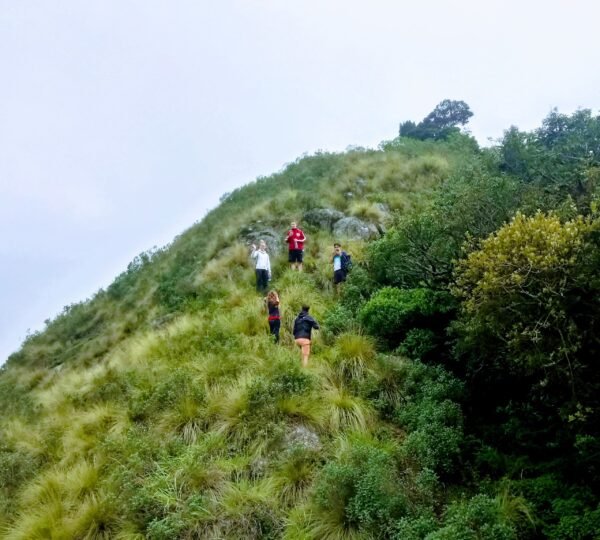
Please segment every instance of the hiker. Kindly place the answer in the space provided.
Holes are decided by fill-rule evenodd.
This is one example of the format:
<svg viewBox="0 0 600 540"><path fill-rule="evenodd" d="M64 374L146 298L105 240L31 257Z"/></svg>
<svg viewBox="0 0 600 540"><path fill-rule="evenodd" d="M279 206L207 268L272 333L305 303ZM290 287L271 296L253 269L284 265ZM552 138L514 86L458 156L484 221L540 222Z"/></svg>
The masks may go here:
<svg viewBox="0 0 600 540"><path fill-rule="evenodd" d="M272 289L265 298L268 311L268 319L271 335L274 336L274 342L279 344L279 337L281 320L279 308L280 302L277 292Z"/></svg>
<svg viewBox="0 0 600 540"><path fill-rule="evenodd" d="M285 240L288 244L289 254L289 260L292 269L297 269L298 271L302 271L303 263L303 247L306 240L304 232L298 228L296 222L291 222L291 228L288 232Z"/></svg>
<svg viewBox="0 0 600 540"><path fill-rule="evenodd" d="M293 333L296 343L301 347L302 359L302 366L307 367L310 353L311 343L311 333L313 329L317 330L319 327L318 323L308 314L309 310L309 306L303 305L301 311L294 322Z"/></svg>
<svg viewBox="0 0 600 540"><path fill-rule="evenodd" d="M268 286L268 282L271 278L271 274L270 259L269 255L266 251L267 246L264 240L259 241L259 248L257 249L255 244L252 244L252 249L251 258L256 260L255 270L256 276L256 287L257 291L264 294L266 291Z"/></svg>
<svg viewBox="0 0 600 540"><path fill-rule="evenodd" d="M338 288L340 283L344 282L351 267L351 256L346 252L342 250L342 246L338 243L334 243L334 249L332 255L331 261L333 264L333 269L334 273L333 277L333 281L336 291Z"/></svg>

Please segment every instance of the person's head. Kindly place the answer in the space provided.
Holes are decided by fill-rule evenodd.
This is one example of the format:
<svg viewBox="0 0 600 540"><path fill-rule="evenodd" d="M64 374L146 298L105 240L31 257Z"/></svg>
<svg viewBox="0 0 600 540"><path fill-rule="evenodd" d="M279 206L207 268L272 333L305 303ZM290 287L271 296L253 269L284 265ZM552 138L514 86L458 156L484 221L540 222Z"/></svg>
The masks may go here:
<svg viewBox="0 0 600 540"><path fill-rule="evenodd" d="M266 250L267 246L265 241L264 240L260 240L259 245L259 249L262 250Z"/></svg>
<svg viewBox="0 0 600 540"><path fill-rule="evenodd" d="M337 253L341 253L341 245L338 243L334 243L334 251Z"/></svg>
<svg viewBox="0 0 600 540"><path fill-rule="evenodd" d="M301 310L302 312L306 312L308 313L310 308L311 307L307 305L303 305Z"/></svg>
<svg viewBox="0 0 600 540"><path fill-rule="evenodd" d="M268 292L267 297L267 301L270 302L278 302L279 300L279 298L277 292L274 290L272 290Z"/></svg>
<svg viewBox="0 0 600 540"><path fill-rule="evenodd" d="M297 227L297 222L293 221L292 220L291 224L290 224L292 229L298 228Z"/></svg>

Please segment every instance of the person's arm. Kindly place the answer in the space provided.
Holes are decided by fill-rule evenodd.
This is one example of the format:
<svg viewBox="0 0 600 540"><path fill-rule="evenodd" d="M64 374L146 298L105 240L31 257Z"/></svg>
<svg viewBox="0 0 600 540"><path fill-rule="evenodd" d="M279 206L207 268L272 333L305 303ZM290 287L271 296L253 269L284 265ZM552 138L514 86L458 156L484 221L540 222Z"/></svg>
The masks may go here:
<svg viewBox="0 0 600 540"><path fill-rule="evenodd" d="M256 250L256 246L251 246L253 247L252 251L250 255L252 259L257 259L258 257L258 250Z"/></svg>
<svg viewBox="0 0 600 540"><path fill-rule="evenodd" d="M301 229L300 231L302 235L303 236L296 241L300 242L304 242L306 241L306 237L303 231Z"/></svg>
<svg viewBox="0 0 600 540"><path fill-rule="evenodd" d="M307 317L312 326L313 329L317 330L321 327L319 325L313 317L309 316Z"/></svg>
<svg viewBox="0 0 600 540"><path fill-rule="evenodd" d="M269 279L271 278L271 272L270 257L267 253L266 255L267 261L267 268Z"/></svg>

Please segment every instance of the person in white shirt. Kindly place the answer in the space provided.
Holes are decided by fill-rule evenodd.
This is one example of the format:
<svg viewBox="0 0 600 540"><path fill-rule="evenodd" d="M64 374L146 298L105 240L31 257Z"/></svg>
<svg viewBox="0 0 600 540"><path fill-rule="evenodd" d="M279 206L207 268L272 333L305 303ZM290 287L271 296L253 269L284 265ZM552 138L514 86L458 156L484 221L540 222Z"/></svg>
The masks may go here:
<svg viewBox="0 0 600 540"><path fill-rule="evenodd" d="M268 282L271 278L271 274L270 257L266 250L266 244L264 240L260 240L258 250L256 245L252 244L251 258L256 261L255 267L256 279L256 287L257 291L264 294L268 287Z"/></svg>

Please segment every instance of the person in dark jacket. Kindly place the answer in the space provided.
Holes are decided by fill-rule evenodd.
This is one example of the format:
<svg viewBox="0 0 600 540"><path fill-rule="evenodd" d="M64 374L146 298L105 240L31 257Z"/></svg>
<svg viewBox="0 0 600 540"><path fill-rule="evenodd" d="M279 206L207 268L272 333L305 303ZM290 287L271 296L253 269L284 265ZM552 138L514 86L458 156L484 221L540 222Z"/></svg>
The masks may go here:
<svg viewBox="0 0 600 540"><path fill-rule="evenodd" d="M342 246L338 243L335 243L331 259L333 266L333 282L337 293L339 284L345 281L349 270L349 261L351 260L350 256L346 251L342 250Z"/></svg>
<svg viewBox="0 0 600 540"><path fill-rule="evenodd" d="M296 343L301 347L302 357L302 363L303 367L307 367L310 354L311 344L311 334L313 329L318 330L320 325L309 315L309 306L303 305L301 311L294 321L293 333Z"/></svg>

